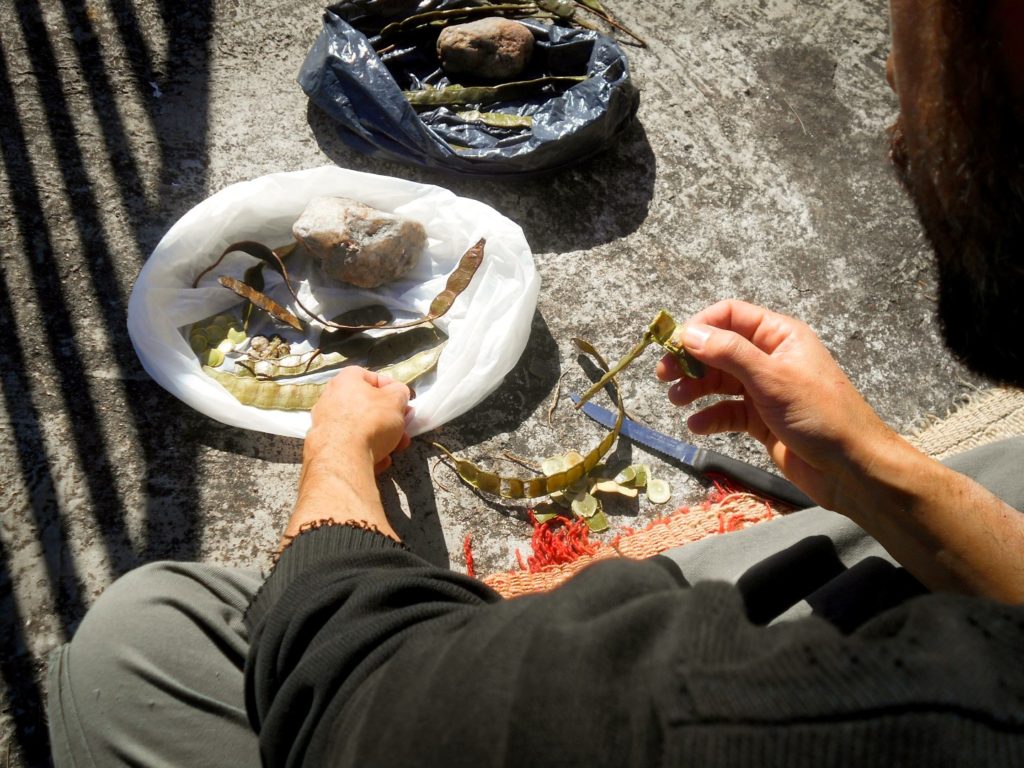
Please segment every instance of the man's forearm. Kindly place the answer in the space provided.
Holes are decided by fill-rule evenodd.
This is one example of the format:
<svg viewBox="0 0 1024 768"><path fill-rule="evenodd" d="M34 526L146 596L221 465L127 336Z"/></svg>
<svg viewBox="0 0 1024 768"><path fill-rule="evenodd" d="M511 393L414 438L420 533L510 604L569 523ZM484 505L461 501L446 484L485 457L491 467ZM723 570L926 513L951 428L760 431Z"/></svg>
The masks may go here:
<svg viewBox="0 0 1024 768"><path fill-rule="evenodd" d="M862 472L859 489L845 493L836 507L868 531L907 569L933 590L976 594L1012 603L1024 603L1024 516L975 481L926 457L896 435Z"/></svg>
<svg viewBox="0 0 1024 768"><path fill-rule="evenodd" d="M365 456L357 450L351 450L345 455L326 456L308 452L304 460L297 501L284 533L285 541L298 534L304 524L330 519L337 523L355 522L368 524L395 540L399 538L388 522L381 502L373 468L373 457L368 452Z"/></svg>

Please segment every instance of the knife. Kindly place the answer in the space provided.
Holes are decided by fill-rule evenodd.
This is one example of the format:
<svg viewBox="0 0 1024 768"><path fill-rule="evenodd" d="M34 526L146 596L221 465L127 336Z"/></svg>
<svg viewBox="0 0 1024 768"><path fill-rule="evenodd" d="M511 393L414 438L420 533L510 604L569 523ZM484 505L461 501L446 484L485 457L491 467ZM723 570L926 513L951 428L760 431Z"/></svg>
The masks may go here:
<svg viewBox="0 0 1024 768"><path fill-rule="evenodd" d="M754 466L711 450L692 445L658 432L628 418L624 418L621 430L622 435L662 455L674 459L701 474L718 473L728 477L755 492L768 496L796 509L804 509L818 505L788 480ZM618 415L589 401L582 405L583 412L605 427L612 428ZM569 395L575 404L581 399L576 395Z"/></svg>

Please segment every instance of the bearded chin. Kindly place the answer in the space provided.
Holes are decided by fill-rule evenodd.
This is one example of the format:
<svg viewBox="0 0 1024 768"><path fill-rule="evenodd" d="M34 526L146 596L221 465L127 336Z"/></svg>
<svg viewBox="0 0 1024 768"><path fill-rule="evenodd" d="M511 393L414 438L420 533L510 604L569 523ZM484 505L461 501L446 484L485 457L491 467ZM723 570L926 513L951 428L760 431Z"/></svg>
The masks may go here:
<svg viewBox="0 0 1024 768"><path fill-rule="evenodd" d="M1024 295L1024 280L1019 273L981 280L963 268L962 253L944 255L939 252L939 319L944 339L951 351L970 369L997 382L1017 386L1024 386Z"/></svg>
<svg viewBox="0 0 1024 768"><path fill-rule="evenodd" d="M1018 247L1023 229L1018 201L1022 197L1003 166L993 164L989 158L971 158L965 165L979 169L970 179L976 196L945 195L945 206L938 205L938 196L927 175L917 168L908 153L900 119L890 129L891 159L898 178L916 205L921 223L937 258L939 285L939 322L947 346L968 368L999 383L1024 387L1024 252ZM918 158L918 164L925 167L935 161L931 158Z"/></svg>

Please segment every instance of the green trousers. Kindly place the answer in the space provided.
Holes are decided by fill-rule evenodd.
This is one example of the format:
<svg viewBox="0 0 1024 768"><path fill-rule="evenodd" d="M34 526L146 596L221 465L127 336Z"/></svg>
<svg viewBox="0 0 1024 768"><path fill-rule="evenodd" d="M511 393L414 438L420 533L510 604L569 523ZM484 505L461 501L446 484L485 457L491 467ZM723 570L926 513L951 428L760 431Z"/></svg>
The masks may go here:
<svg viewBox="0 0 1024 768"><path fill-rule="evenodd" d="M243 699L243 670L249 643L242 615L262 583L260 572L198 563L158 562L137 569L112 584L88 612L72 641L51 653L48 677L48 717L55 766L136 766L210 768L259 765L257 738L248 725ZM801 542L828 540L847 573L868 560L892 561L878 543L844 517L816 507L729 535L709 538L667 553L690 583L709 578L743 584L764 563L789 552L802 557ZM1017 509L1024 512L1024 437L972 450L947 462L955 469L978 480ZM782 620L812 613L814 605L801 597L777 614ZM847 578L841 589L852 595L859 588L856 580ZM877 578L863 582L878 590Z"/></svg>

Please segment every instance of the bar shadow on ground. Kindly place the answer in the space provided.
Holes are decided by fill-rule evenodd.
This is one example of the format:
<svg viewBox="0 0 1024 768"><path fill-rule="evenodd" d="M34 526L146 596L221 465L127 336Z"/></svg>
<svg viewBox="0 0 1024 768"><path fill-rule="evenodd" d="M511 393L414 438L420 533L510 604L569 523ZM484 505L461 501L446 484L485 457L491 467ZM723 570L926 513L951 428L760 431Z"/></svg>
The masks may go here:
<svg viewBox="0 0 1024 768"><path fill-rule="evenodd" d="M51 360L46 372L58 390L56 409L66 427L75 461L81 467L87 501L113 574L121 574L161 553L185 559L194 557L199 545L196 491L191 481L175 489L176 522L186 525L171 547L154 539L162 529L153 517L166 507L158 469L173 464L180 468L194 464L195 450L166 417L170 398L146 379L126 334L127 297L119 290L113 240L108 236L106 203L91 171L93 154L88 155L78 132L75 95L61 74L62 63L51 37L56 20L34 0L19 0L14 9L32 71L31 86L8 70L9 53L0 54L0 99L15 105L15 91L37 91L42 120L28 127L13 119L0 127L0 143L12 212L10 232L20 237L31 294L45 323L43 338L26 338L11 313L11 272L0 272L4 328L14 329L2 348L4 404L17 448L21 481L28 490L32 524L42 552L59 637L69 639L84 614L88 599L72 558L66 514L58 500L54 470L56 458L48 452L46 436L54 407L42 402L44 386L28 357ZM147 203L142 193L138 166L127 141L124 116L120 114L90 14L81 6L66 0L61 4L74 50L102 136L102 144L138 255L148 253L155 244L149 223L184 197L204 194L205 174L189 190L174 192L164 183L156 204ZM12 765L50 765L40 659L33 659L25 629L31 623L16 595L8 550L0 550L0 591L4 621L0 638L1 670L12 727ZM169 42L165 78L188 85L174 96L187 114L201 156L205 157L211 3L202 1L181 12L165 1L160 13ZM141 552L133 546L126 529L127 510L113 475L119 469L103 429L108 402L124 407L124 418L140 441L144 475L145 519L149 535ZM129 53L142 103L151 105L150 82L160 80L130 4L114 2L117 31ZM88 374L89 349L76 330L76 310L85 306L97 315L115 373L113 391L97 394ZM56 214L42 202L47 161L34 153L26 130L44 131L56 156L56 179L68 203ZM197 147L176 148L172 135L174 110L149 110L164 179L182 150L192 157ZM68 283L63 241L76 242L71 256L84 268L75 289Z"/></svg>

